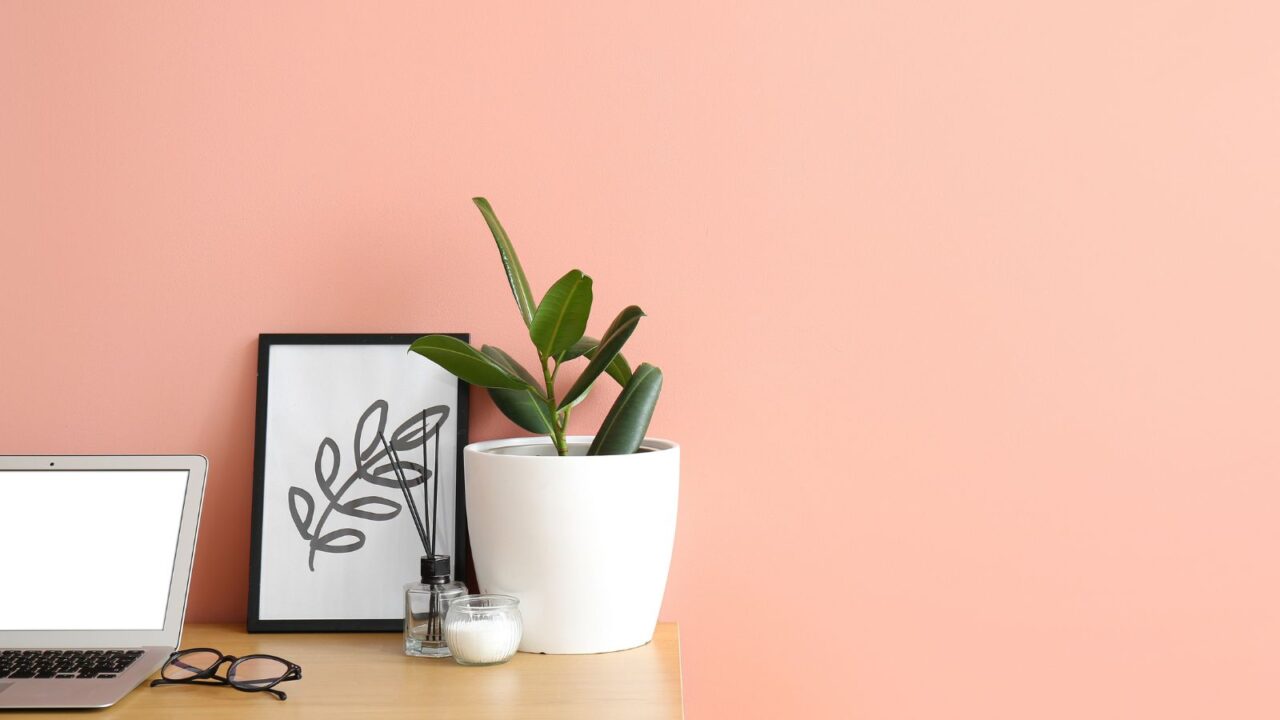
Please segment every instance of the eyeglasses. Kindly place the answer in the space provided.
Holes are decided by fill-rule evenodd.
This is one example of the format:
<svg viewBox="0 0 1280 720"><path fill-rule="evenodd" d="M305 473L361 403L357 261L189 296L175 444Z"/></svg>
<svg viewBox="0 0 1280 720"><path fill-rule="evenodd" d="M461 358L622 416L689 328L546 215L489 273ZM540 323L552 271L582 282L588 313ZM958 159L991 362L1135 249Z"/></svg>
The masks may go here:
<svg viewBox="0 0 1280 720"><path fill-rule="evenodd" d="M224 654L217 650L209 648L193 648L172 653L161 671L161 677L151 682L150 687L172 684L228 685L234 689L246 692L269 692L281 700L287 700L286 692L273 689L279 683L302 678L301 667L282 658L263 654L255 654L238 657ZM230 666L224 677L217 674L223 664L229 662Z"/></svg>

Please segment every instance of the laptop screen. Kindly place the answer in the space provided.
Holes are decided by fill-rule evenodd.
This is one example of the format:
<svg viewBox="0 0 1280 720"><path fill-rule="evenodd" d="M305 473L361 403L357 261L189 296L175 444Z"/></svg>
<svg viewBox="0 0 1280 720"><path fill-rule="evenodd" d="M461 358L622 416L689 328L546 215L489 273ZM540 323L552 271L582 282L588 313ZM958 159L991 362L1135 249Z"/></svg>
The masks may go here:
<svg viewBox="0 0 1280 720"><path fill-rule="evenodd" d="M182 470L0 470L0 586L0 630L163 630L182 516L188 471Z"/></svg>

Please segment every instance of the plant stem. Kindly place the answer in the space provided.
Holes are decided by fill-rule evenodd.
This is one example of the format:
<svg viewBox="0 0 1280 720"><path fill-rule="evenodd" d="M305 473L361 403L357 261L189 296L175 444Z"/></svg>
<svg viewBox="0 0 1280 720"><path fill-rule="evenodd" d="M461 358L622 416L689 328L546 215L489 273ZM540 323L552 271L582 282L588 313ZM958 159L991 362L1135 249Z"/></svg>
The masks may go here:
<svg viewBox="0 0 1280 720"><path fill-rule="evenodd" d="M556 411L556 399L554 391L555 372L551 370L548 357L540 357L546 386L546 394L552 417L552 431L551 438L559 456L568 456L565 432L566 421L561 419L561 414Z"/></svg>

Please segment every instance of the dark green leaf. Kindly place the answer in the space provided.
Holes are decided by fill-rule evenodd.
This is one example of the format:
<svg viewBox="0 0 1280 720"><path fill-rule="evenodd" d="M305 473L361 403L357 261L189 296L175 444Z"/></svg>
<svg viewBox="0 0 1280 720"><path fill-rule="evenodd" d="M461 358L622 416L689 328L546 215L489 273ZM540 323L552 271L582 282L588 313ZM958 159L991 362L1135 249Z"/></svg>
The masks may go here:
<svg viewBox="0 0 1280 720"><path fill-rule="evenodd" d="M525 430L538 434L547 435L552 434L552 418L547 404L540 395L531 390L509 390L490 387L488 391L496 406L513 422Z"/></svg>
<svg viewBox="0 0 1280 720"><path fill-rule="evenodd" d="M558 403L561 409L573 404L609 366L619 354L621 349L631 335L644 313L639 307L632 305L620 312L601 339L597 347L590 352L591 359L588 365L571 388Z"/></svg>
<svg viewBox="0 0 1280 720"><path fill-rule="evenodd" d="M530 326L533 320L536 304L529 284L514 248L488 201L482 197L477 197L472 199L481 212L497 244L507 277L517 304L526 326Z"/></svg>
<svg viewBox="0 0 1280 720"><path fill-rule="evenodd" d="M539 434L550 434L552 430L550 411L540 391L531 389L521 390L511 390L491 388L489 393L495 404L511 421L527 431ZM506 352L497 347L484 345L481 350L483 354L512 373L522 378L532 386L539 387L532 374Z"/></svg>
<svg viewBox="0 0 1280 720"><path fill-rule="evenodd" d="M619 386L625 387L631 376L631 370L628 362L622 354L618 353L606 368L606 372L618 382ZM592 357L599 343L595 338L585 337L573 346L561 356L560 361L566 362L582 355Z"/></svg>
<svg viewBox="0 0 1280 720"><path fill-rule="evenodd" d="M430 335L417 339L409 349L436 363L465 382L484 387L496 387L512 389L525 389L527 384L466 343L447 335Z"/></svg>
<svg viewBox="0 0 1280 720"><path fill-rule="evenodd" d="M639 447L647 431L661 388L663 379L661 370L647 363L641 363L611 408L588 451L589 455L633 454Z"/></svg>
<svg viewBox="0 0 1280 720"><path fill-rule="evenodd" d="M590 336L584 336L559 357L559 362L566 362L576 358L587 354L595 349L600 341Z"/></svg>
<svg viewBox="0 0 1280 720"><path fill-rule="evenodd" d="M550 288L537 308L530 329L530 337L544 357L558 356L583 337L589 316L592 302L592 279L576 269L567 273Z"/></svg>
<svg viewBox="0 0 1280 720"><path fill-rule="evenodd" d="M575 399L568 405L559 409L558 411L562 413L580 404L589 396L594 384L589 386L586 391L585 391ZM563 421L562 426L563 428Z"/></svg>
<svg viewBox="0 0 1280 720"><path fill-rule="evenodd" d="M482 345L481 352L496 363L502 366L512 374L522 379L532 387L539 388L540 384L527 369L507 353L501 349L494 346Z"/></svg>
<svg viewBox="0 0 1280 720"><path fill-rule="evenodd" d="M619 352L613 359L606 368L606 373L616 380L620 386L625 387L629 382L632 376L632 372L628 362L624 356ZM588 357L591 356L589 352Z"/></svg>

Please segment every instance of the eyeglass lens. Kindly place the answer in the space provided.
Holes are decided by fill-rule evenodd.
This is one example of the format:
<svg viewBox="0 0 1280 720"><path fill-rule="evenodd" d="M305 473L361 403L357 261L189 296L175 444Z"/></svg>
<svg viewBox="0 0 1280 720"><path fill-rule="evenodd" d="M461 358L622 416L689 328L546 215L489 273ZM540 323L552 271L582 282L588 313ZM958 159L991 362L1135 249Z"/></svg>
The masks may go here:
<svg viewBox="0 0 1280 720"><path fill-rule="evenodd" d="M207 671L217 663L221 657L217 652L198 650L182 654L170 661L162 670L162 677L169 680L178 680L187 679Z"/></svg>
<svg viewBox="0 0 1280 720"><path fill-rule="evenodd" d="M250 656L241 659L231 667L228 673L228 680L234 683L242 685L257 685L266 684L283 678L289 671L289 665L275 658Z"/></svg>

